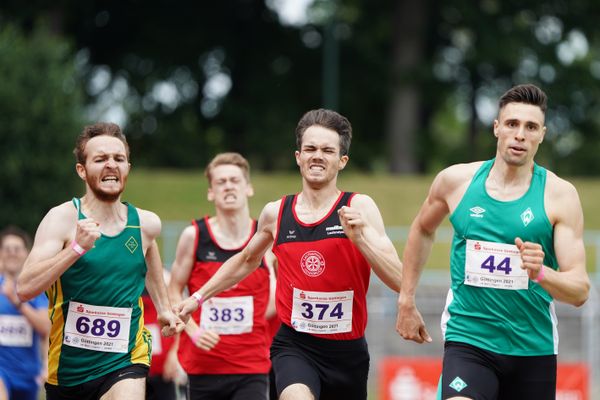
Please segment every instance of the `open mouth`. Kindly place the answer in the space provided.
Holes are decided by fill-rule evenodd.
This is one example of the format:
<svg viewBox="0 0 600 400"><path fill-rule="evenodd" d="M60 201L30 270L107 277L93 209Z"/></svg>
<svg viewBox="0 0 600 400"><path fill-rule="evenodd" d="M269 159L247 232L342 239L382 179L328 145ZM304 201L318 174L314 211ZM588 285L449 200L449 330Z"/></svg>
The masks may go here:
<svg viewBox="0 0 600 400"><path fill-rule="evenodd" d="M514 153L522 154L527 150L523 147L519 146L510 146L509 149Z"/></svg>
<svg viewBox="0 0 600 400"><path fill-rule="evenodd" d="M311 165L309 167L310 172L311 171L324 171L325 169L326 168L322 165L315 164Z"/></svg>
<svg viewBox="0 0 600 400"><path fill-rule="evenodd" d="M100 180L103 182L112 182L116 183L120 181L119 180L117 176L111 175L109 175L104 177Z"/></svg>

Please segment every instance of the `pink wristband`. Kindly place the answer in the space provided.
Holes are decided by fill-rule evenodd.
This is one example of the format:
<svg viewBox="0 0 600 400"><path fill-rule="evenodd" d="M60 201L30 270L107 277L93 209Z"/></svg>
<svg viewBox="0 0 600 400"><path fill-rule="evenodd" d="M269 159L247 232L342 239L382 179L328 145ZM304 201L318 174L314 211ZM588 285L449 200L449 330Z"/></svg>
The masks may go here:
<svg viewBox="0 0 600 400"><path fill-rule="evenodd" d="M198 327L190 337L191 340L193 344L196 344L197 341L204 331L202 328Z"/></svg>
<svg viewBox="0 0 600 400"><path fill-rule="evenodd" d="M195 292L190 296L193 297L196 301L197 303L199 308L201 307L204 301L203 295L197 292Z"/></svg>
<svg viewBox="0 0 600 400"><path fill-rule="evenodd" d="M81 256L83 255L88 251L82 247L74 240L73 240L71 244L71 248L79 255Z"/></svg>
<svg viewBox="0 0 600 400"><path fill-rule="evenodd" d="M545 272L545 267L542 265L541 269L539 270L538 274L534 280L535 282L539 283L543 280Z"/></svg>

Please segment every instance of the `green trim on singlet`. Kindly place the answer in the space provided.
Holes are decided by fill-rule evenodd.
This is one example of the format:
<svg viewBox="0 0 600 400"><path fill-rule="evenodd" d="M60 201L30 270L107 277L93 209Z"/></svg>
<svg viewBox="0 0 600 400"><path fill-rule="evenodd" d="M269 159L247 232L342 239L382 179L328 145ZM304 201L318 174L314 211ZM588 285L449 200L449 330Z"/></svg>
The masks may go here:
<svg viewBox="0 0 600 400"><path fill-rule="evenodd" d="M476 173L462 199L450 218L455 231L452 243L450 265L451 283L442 320L442 329L445 340L467 343L486 350L505 355L534 356L557 354L558 346L557 320L552 297L538 284L532 281L528 281L528 289L513 290L486 288L465 285L465 248L467 239L499 243L514 244L516 237L541 244L545 254L544 265L558 270L553 244L553 228L546 214L544 204L544 194L547 171L535 163L529 190L518 199L510 201L500 201L490 197L485 188L485 183L494 162L494 158L483 163Z"/></svg>

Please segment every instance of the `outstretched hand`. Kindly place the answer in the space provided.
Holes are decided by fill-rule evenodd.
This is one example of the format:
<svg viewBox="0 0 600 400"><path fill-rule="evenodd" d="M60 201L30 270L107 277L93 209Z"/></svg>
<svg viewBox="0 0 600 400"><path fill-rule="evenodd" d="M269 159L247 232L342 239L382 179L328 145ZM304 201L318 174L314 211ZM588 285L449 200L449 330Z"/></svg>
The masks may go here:
<svg viewBox="0 0 600 400"><path fill-rule="evenodd" d="M216 332L198 327L192 334L190 338L194 345L202 350L209 351L217 345L220 340L220 336Z"/></svg>
<svg viewBox="0 0 600 400"><path fill-rule="evenodd" d="M527 270L529 279L535 280L541 272L544 267L543 264L545 254L540 244L531 242L524 242L521 238L517 237L515 240L515 244L520 252L522 263L521 268Z"/></svg>
<svg viewBox="0 0 600 400"><path fill-rule="evenodd" d="M174 312L184 324L187 324L192 313L196 311L199 307L197 301L191 296L174 306L173 309Z"/></svg>
<svg viewBox="0 0 600 400"><path fill-rule="evenodd" d="M163 336L168 337L181 332L185 326L184 322L174 314L171 310L167 310L162 312L158 314L157 319L161 327L161 332Z"/></svg>

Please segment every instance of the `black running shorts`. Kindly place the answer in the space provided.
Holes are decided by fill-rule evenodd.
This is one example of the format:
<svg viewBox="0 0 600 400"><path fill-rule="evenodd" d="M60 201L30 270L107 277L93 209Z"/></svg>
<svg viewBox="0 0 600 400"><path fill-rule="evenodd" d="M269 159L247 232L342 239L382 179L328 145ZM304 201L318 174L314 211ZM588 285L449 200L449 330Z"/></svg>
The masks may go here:
<svg viewBox="0 0 600 400"><path fill-rule="evenodd" d="M365 400L367 396L367 381L370 361L367 344L364 338L352 340L330 340L295 331L283 323L281 327L275 336L271 348L271 356L278 396L288 386L296 383L300 383L308 386L316 398L322 400Z"/></svg>
<svg viewBox="0 0 600 400"><path fill-rule="evenodd" d="M447 342L445 344L441 387L443 399L459 396L475 399L522 400L554 400L556 392L557 355L537 356L507 356L483 350L465 343Z"/></svg>

